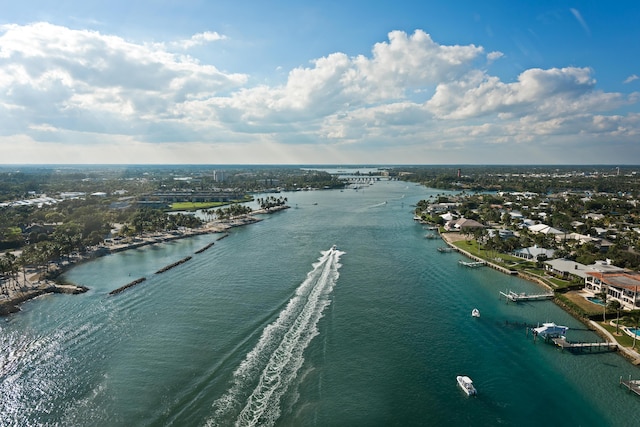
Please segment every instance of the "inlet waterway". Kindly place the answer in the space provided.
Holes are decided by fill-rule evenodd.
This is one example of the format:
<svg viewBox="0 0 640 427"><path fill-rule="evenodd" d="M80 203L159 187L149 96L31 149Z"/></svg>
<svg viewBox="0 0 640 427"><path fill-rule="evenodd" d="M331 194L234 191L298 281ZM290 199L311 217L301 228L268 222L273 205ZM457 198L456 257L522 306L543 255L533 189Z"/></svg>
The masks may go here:
<svg viewBox="0 0 640 427"><path fill-rule="evenodd" d="M231 230L229 237L218 241L219 234L204 235L117 253L73 268L64 278L91 289L82 295L47 295L24 304L21 312L0 321L0 426L408 426L431 425L517 426L568 425L575 426L638 425L640 398L618 387L619 377L640 377L639 370L615 353L575 355L531 338L523 325L550 321L569 326L568 340L597 341L598 337L550 301L508 304L498 298L501 291L540 293L538 285L486 268L467 269L458 265L459 253L440 253L441 240L425 239L426 229L412 220L415 202L443 192L397 181L382 181L356 189L280 193L292 208L267 216L260 222ZM479 396L468 398L456 385L456 375L471 376ZM146 280L115 295L108 293L143 276ZM188 261L158 275L155 271L190 256ZM473 319L470 311L477 306L482 317ZM215 241L205 252L195 252Z"/></svg>

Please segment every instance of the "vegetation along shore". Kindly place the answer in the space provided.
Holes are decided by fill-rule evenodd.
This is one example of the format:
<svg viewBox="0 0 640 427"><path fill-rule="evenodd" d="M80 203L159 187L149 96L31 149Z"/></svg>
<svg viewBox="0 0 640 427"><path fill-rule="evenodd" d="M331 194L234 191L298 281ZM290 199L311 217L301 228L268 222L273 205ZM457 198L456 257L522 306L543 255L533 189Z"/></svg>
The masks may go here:
<svg viewBox="0 0 640 427"><path fill-rule="evenodd" d="M630 333L640 322L640 304L636 285L640 283L640 205L640 168L635 166L453 166L416 166L371 168L365 179L385 178L415 182L429 188L439 188L442 192L419 202L415 207L414 219L439 229L441 237L457 250L498 270L534 281L552 290L557 303L607 338L615 340L621 348L636 349L639 344ZM55 282L62 272L79 262L110 253L205 233L220 233L218 240L228 236L227 229L259 221L257 214L273 212L287 207L287 201L279 192L349 188L350 180L324 171L298 167L255 167L215 168L208 166L145 167L79 167L0 169L0 314L15 311L21 302L47 292L81 292L87 289ZM253 212L244 202L252 200L255 193L270 195L254 200L261 208ZM199 209L197 217L187 209Z"/></svg>

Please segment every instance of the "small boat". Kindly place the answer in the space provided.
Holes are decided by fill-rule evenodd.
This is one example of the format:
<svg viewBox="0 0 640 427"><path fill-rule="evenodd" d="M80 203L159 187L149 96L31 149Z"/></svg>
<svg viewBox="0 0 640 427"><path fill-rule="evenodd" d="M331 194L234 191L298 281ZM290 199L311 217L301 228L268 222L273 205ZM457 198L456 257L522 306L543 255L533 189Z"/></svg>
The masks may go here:
<svg viewBox="0 0 640 427"><path fill-rule="evenodd" d="M330 250L332 251L336 251L337 249L337 245L334 244L331 248Z"/></svg>
<svg viewBox="0 0 640 427"><path fill-rule="evenodd" d="M457 380L458 384L463 391L468 395L470 396L477 395L477 391L473 384L472 380L467 376L457 376Z"/></svg>
<svg viewBox="0 0 640 427"><path fill-rule="evenodd" d="M473 317L479 318L480 317L480 313L478 309L476 308L474 308L471 313Z"/></svg>

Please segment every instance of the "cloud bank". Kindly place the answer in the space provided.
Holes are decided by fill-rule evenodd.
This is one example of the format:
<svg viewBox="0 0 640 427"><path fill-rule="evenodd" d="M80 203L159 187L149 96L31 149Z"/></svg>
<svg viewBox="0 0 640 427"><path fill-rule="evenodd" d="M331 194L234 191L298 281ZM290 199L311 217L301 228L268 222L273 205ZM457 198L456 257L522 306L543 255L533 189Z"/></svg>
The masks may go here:
<svg viewBox="0 0 640 427"><path fill-rule="evenodd" d="M3 163L479 163L605 163L640 157L637 145L640 115L629 110L638 103L638 94L607 93L598 89L592 68L565 66L548 69L525 69L514 82L506 82L489 73L492 63L506 60L501 52L487 52L479 45L440 45L421 29L411 34L392 30L385 41L376 43L369 53L350 57L339 51L310 61L308 66L292 69L282 85L251 84L251 73L229 73L188 54L189 49L207 42L213 50L228 39L215 31L196 34L189 39L150 44L128 41L117 36L42 23L0 26L0 150Z"/></svg>

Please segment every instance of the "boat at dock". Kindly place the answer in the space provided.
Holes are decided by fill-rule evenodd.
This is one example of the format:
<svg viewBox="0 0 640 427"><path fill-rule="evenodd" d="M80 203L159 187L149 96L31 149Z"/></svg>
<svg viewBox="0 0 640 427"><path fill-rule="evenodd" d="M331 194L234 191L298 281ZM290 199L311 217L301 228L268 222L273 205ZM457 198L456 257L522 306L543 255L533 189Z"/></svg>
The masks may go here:
<svg viewBox="0 0 640 427"><path fill-rule="evenodd" d="M478 309L476 308L474 308L471 313L473 317L479 318L480 317L480 313Z"/></svg>
<svg viewBox="0 0 640 427"><path fill-rule="evenodd" d="M640 380L632 380L630 375L628 380L623 380L621 375L620 380L620 385L624 386L631 392L635 393L636 395L640 395Z"/></svg>
<svg viewBox="0 0 640 427"><path fill-rule="evenodd" d="M457 382L460 387L466 394L470 396L477 395L477 391L473 384L473 382L468 376L464 376L460 375L462 376L457 376Z"/></svg>
<svg viewBox="0 0 640 427"><path fill-rule="evenodd" d="M544 338L557 338L561 336L564 336L566 332L569 328L565 326L556 325L554 322L550 322L548 323L543 323L543 325L532 329L534 336L540 336Z"/></svg>
<svg viewBox="0 0 640 427"><path fill-rule="evenodd" d="M472 262L467 262L462 260L458 260L459 264L460 265L471 268L477 268L486 265L486 262L482 261Z"/></svg>

